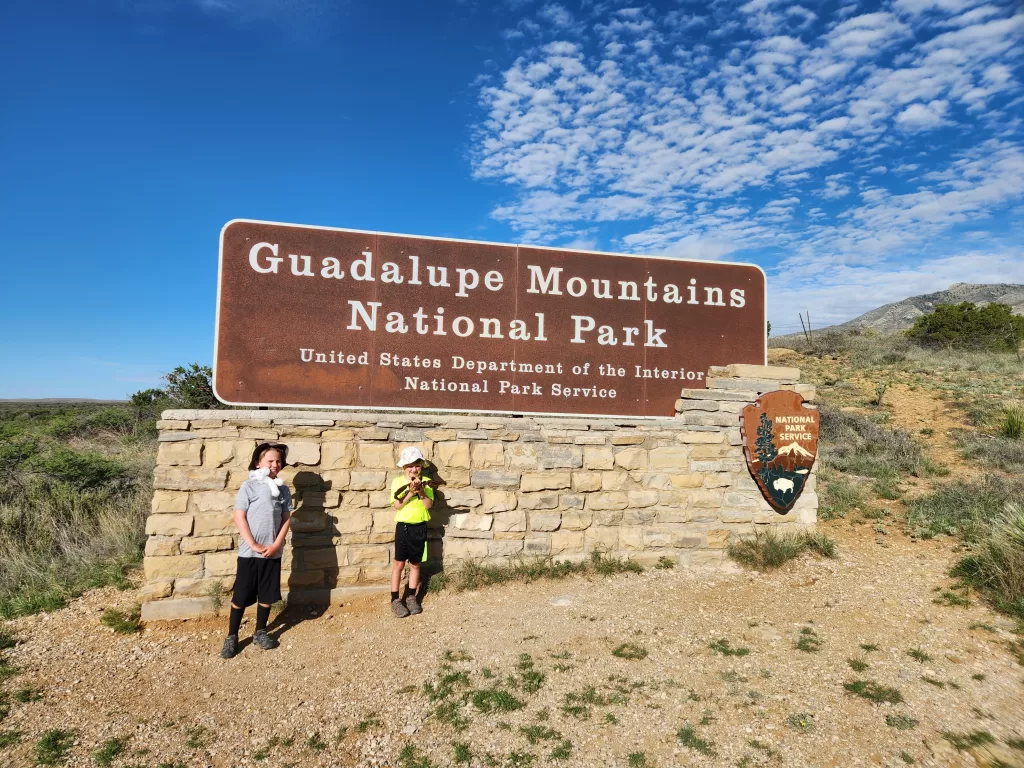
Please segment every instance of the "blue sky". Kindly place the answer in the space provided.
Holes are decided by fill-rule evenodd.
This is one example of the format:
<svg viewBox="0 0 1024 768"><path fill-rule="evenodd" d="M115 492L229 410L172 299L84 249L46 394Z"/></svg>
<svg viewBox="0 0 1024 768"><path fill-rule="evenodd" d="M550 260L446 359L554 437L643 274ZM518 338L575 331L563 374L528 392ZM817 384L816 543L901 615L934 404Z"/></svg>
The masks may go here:
<svg viewBox="0 0 1024 768"><path fill-rule="evenodd" d="M883 3L752 0L745 3L504 0L423 3L296 0L8 0L0 5L0 215L6 259L0 397L120 397L159 382L160 374L188 361L212 362L219 229L236 217L417 234L759 263L769 274L769 315L775 332L799 330L798 311L809 310L816 326L845 320L878 305L960 282L1024 282L1024 50L1024 14L1019 3L964 0L891 0Z"/></svg>

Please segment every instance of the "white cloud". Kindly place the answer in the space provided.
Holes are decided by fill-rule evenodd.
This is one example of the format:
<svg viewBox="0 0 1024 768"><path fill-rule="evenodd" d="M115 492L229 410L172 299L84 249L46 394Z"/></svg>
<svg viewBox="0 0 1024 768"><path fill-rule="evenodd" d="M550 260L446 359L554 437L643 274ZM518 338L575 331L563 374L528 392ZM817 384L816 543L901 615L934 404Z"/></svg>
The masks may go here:
<svg viewBox="0 0 1024 768"><path fill-rule="evenodd" d="M934 100L926 104L918 103L912 104L896 116L896 122L909 130L928 130L936 128L944 123L944 117L950 104L943 100Z"/></svg>

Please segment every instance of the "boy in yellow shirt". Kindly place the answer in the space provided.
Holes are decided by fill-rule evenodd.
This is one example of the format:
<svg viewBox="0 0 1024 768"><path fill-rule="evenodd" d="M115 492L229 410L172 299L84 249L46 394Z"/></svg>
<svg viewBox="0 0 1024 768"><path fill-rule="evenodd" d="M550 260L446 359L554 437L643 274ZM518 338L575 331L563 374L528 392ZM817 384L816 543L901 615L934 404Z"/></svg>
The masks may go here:
<svg viewBox="0 0 1024 768"><path fill-rule="evenodd" d="M416 595L420 580L420 565L426 555L426 530L434 497L434 491L421 475L426 460L418 447L408 447L402 451L397 465L403 470L403 475L394 479L391 488L391 500L396 513L395 551L391 582L391 610L397 617L402 618L423 612ZM409 564L409 575L407 593L404 600L399 599L399 591L406 560Z"/></svg>

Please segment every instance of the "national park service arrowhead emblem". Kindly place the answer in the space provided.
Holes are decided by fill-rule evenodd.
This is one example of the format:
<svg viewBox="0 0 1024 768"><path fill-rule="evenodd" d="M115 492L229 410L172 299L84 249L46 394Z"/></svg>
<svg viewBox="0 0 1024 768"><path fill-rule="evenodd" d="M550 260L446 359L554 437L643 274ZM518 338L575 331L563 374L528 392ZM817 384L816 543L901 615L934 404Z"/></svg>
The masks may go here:
<svg viewBox="0 0 1024 768"><path fill-rule="evenodd" d="M778 513L785 514L791 509L802 492L816 457L820 423L819 411L804 404L804 398L795 391L779 390L762 394L754 404L746 406L741 413L741 434L748 468L766 500Z"/></svg>

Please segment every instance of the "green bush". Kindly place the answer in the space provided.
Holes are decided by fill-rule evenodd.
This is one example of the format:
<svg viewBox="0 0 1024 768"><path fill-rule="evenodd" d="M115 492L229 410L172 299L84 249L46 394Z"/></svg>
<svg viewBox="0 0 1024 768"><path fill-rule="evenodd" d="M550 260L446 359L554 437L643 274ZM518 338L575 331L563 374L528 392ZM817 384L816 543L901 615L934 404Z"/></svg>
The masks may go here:
<svg viewBox="0 0 1024 768"><path fill-rule="evenodd" d="M1024 621L1024 503L1005 503L1004 509L983 523L973 553L962 559L950 573L982 590L991 597L997 608Z"/></svg>
<svg viewBox="0 0 1024 768"><path fill-rule="evenodd" d="M979 307L968 301L956 305L948 304L938 305L934 312L918 318L912 328L907 332L909 337L921 344L951 348L984 348L992 350L1003 350L1016 351L1024 339L1024 317L1013 315L1010 305L994 303Z"/></svg>
<svg viewBox="0 0 1024 768"><path fill-rule="evenodd" d="M792 534L779 534L769 530L764 532L759 532L753 537L729 545L728 554L731 558L748 567L762 571L773 570L806 551L811 551L828 558L835 558L837 550L836 541L817 531L803 531Z"/></svg>
<svg viewBox="0 0 1024 768"><path fill-rule="evenodd" d="M127 468L120 462L97 453L81 452L55 445L48 452L35 456L31 463L33 469L44 474L53 479L65 482L79 490L98 488L116 479L123 478L127 473Z"/></svg>
<svg viewBox="0 0 1024 768"><path fill-rule="evenodd" d="M821 456L823 465L841 471L885 479L894 479L894 474L907 473L922 477L932 471L921 447L908 432L901 429L889 429L861 414L842 411L822 405L820 409L821 418L820 437L822 444Z"/></svg>
<svg viewBox="0 0 1024 768"><path fill-rule="evenodd" d="M985 534L984 523L998 517L1009 503L1024 503L1024 485L1014 483L995 477L988 477L981 481L973 483L950 483L939 487L930 494L908 502L907 523L912 533L923 538L930 538L938 534L961 535L969 544L977 541Z"/></svg>

